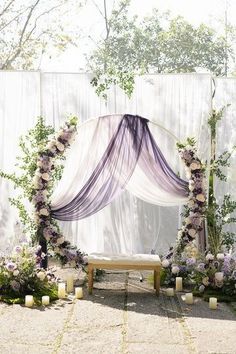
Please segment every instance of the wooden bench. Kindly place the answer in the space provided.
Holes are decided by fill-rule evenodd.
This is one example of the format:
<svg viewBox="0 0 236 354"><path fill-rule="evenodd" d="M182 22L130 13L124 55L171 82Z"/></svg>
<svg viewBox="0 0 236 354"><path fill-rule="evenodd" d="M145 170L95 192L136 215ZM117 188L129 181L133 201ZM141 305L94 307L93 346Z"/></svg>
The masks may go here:
<svg viewBox="0 0 236 354"><path fill-rule="evenodd" d="M94 269L111 269L134 270L154 270L154 288L156 292L156 295L159 295L160 289L160 275L161 263L160 259L158 255L140 254L130 255L132 256L124 255L109 255L96 253L88 255L88 289L90 294L92 294L93 286L93 281Z"/></svg>

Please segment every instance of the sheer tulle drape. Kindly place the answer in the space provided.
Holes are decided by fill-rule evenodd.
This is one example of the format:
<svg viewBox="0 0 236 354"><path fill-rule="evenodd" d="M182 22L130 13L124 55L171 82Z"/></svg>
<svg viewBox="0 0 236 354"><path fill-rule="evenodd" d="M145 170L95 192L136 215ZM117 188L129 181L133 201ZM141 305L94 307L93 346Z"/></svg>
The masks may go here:
<svg viewBox="0 0 236 354"><path fill-rule="evenodd" d="M103 208L124 190L128 182L135 195L135 188L130 179L134 172L138 163L145 177L143 181L139 174L138 182L141 187L137 186L139 193L139 198L147 200L148 193L152 195L152 200L154 204L165 205L178 205L187 201L188 187L188 183L179 178L170 167L156 143L148 127L148 120L139 116L129 115L125 115L121 117L118 127L112 135L111 139L102 156L86 182L80 190L76 193L76 187L80 182L75 178L73 182L62 176L58 189L65 192L60 192L61 196L56 202L62 206L58 208L52 197L52 215L55 219L66 221L79 220L94 214ZM110 116L98 118L97 131L95 135L99 139L93 139L92 143L96 150L99 145L99 141L103 139L103 130L100 123L106 128L105 124L117 117ZM68 182L75 193L67 204L65 202L65 197L67 193L67 188ZM74 161L70 161L76 170L82 168L77 164L78 159L76 155ZM72 167L66 165L65 169ZM82 153L80 148L78 154ZM83 127L81 127L81 132L83 132ZM134 183L137 183L137 177Z"/></svg>

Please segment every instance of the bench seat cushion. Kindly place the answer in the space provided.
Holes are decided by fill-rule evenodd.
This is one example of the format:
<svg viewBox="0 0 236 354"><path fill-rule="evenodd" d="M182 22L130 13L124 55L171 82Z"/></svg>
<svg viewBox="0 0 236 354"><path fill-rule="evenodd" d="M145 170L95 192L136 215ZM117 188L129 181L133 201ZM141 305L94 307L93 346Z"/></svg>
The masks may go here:
<svg viewBox="0 0 236 354"><path fill-rule="evenodd" d="M117 255L113 255L98 253L93 253L88 256L88 263L96 265L97 264L109 264L130 265L145 265L154 266L161 265L161 262L159 256L157 255L142 254L126 255L121 254Z"/></svg>

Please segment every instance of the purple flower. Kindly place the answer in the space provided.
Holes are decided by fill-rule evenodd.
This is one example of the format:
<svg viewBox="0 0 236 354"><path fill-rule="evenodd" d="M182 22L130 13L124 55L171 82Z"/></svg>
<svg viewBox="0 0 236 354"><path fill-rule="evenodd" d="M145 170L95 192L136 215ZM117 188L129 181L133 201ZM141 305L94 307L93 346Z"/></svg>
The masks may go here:
<svg viewBox="0 0 236 354"><path fill-rule="evenodd" d="M11 272L12 272L17 268L16 264L12 262L8 262L6 266L7 270Z"/></svg>
<svg viewBox="0 0 236 354"><path fill-rule="evenodd" d="M196 263L196 259L194 258L187 258L186 261L187 266L191 266L195 264Z"/></svg>
<svg viewBox="0 0 236 354"><path fill-rule="evenodd" d="M14 249L15 253L20 254L22 251L22 247L18 245L18 247L17 245Z"/></svg>
<svg viewBox="0 0 236 354"><path fill-rule="evenodd" d="M189 151L188 150L184 150L186 151L183 151L182 156L187 162L190 162L192 159L192 157Z"/></svg>
<svg viewBox="0 0 236 354"><path fill-rule="evenodd" d="M202 272L205 270L205 264L203 263L199 263L197 267L198 270Z"/></svg>

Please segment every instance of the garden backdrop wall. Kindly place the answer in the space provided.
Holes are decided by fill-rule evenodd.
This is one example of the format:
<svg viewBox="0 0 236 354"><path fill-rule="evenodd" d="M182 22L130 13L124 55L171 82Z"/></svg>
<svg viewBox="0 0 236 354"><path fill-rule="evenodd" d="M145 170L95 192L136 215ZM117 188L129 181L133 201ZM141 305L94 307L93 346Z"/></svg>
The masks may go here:
<svg viewBox="0 0 236 354"><path fill-rule="evenodd" d="M196 137L201 158L209 160L210 148L210 140L207 122L213 107L219 109L225 105L230 104L225 111L224 116L217 129L217 155L236 144L236 79L214 78L210 75L206 74L150 75L137 78L134 93L131 99L127 98L118 87L113 87L109 92L107 102L97 97L90 84L91 74L65 73L53 73L2 71L0 75L0 169L9 172L15 171L14 165L18 149L18 138L35 124L37 116L43 116L48 123L58 128L70 113L79 117L81 122L93 117L113 113L128 113L141 115L161 125L168 130L180 140L184 140L188 137ZM143 252L148 254L153 250L160 253L167 249L175 240L179 223L179 210L175 207L160 207L148 204L125 192L117 200L95 215L78 222L69 222L61 224L68 239L80 246L82 250L89 252L96 251L131 253ZM17 214L8 202L8 195L16 193L7 182L0 180L0 252L13 247L15 235L19 237L19 228L16 224ZM219 200L225 192L231 193L236 199L236 156L233 156L231 167L226 170L228 182L214 184ZM174 144L170 147L167 142L161 141L161 146L162 151L172 157L172 166L183 174L182 168Z"/></svg>

